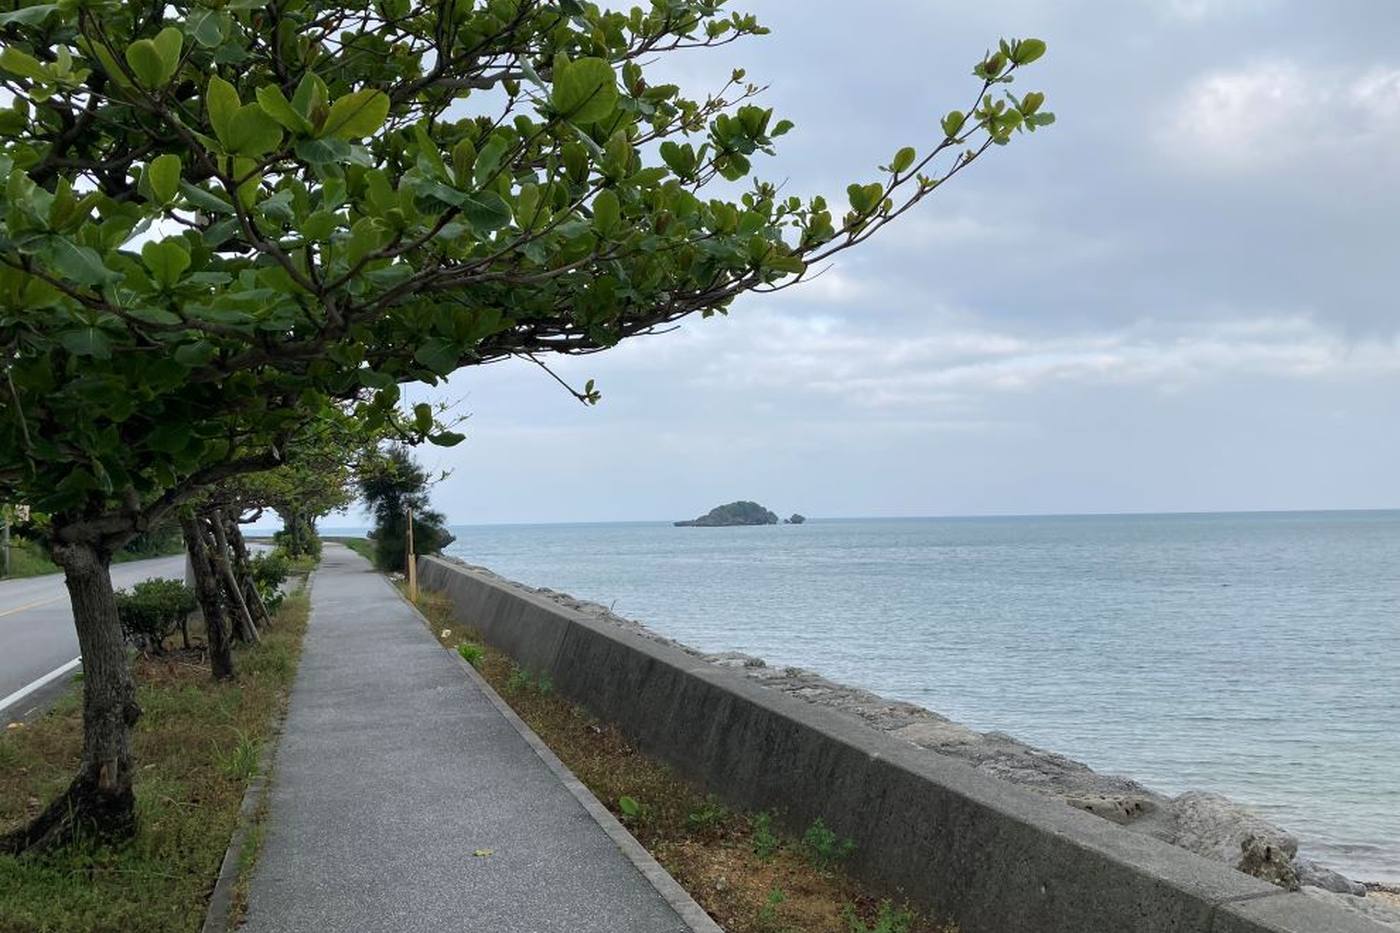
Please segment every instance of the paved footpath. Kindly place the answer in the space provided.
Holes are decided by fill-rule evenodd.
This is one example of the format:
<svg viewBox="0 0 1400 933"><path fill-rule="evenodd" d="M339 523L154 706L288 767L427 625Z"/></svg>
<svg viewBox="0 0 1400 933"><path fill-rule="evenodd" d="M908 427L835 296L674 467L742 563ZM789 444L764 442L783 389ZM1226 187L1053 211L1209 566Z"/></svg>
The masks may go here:
<svg viewBox="0 0 1400 933"><path fill-rule="evenodd" d="M273 774L266 834L251 883L246 927L249 933L476 931L483 933L676 933L689 929L515 729L463 672L382 576L346 547L327 544L322 565L313 577L310 625Z"/></svg>

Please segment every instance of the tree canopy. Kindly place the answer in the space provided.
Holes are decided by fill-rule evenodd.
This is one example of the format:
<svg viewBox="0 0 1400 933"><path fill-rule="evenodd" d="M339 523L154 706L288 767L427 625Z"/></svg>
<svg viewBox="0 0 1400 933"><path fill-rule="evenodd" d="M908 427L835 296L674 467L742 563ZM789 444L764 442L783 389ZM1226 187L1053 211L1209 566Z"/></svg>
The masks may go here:
<svg viewBox="0 0 1400 933"><path fill-rule="evenodd" d="M370 432L386 429L409 441L459 442L426 405L399 412L399 384L436 381L464 365L598 351L697 314L724 312L738 295L800 283L811 267L867 239L995 146L1052 121L1041 93L1011 94L1010 81L1046 51L1040 39L1006 40L976 63L965 109L948 111L920 145L897 148L887 163L848 186L845 205L788 194L752 173L792 125L753 101L760 89L737 70L723 86L700 93L647 77L658 57L766 33L754 16L728 12L724 0L657 0L622 12L578 0L305 0L135 3L112 0L59 0L0 11L0 251L0 501L28 503L49 516L53 557L66 571L86 673L84 757L72 788L8 848L64 837L79 822L121 834L134 825L129 730L140 713L124 656L108 567L112 551L216 483L286 462L288 450L347 409ZM592 382L570 390L585 403L599 399Z"/></svg>

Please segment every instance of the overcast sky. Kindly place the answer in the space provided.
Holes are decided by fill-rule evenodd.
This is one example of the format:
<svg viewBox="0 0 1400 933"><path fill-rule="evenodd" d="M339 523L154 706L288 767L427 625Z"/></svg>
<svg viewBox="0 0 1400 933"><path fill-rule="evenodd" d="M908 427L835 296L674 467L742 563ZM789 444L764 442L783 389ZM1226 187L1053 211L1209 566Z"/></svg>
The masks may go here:
<svg viewBox="0 0 1400 933"><path fill-rule="evenodd" d="M1051 50L1017 88L1045 90L1060 122L980 162L899 224L804 288L739 300L730 314L557 367L571 380L597 379L604 402L586 410L525 362L460 372L447 391L469 415L464 445L423 458L454 473L435 490L435 502L454 523L683 519L735 498L753 498L784 514L863 516L1400 507L1400 349L1394 293L1400 189L1396 174L1400 127L1400 3L1239 0L1023 0L962 5L915 0L750 0L773 34L718 52L696 52L666 68L698 95L739 64L770 88L766 102L798 126L758 171L798 193L841 193L849 180L869 180L898 147L933 140L940 113L965 104L973 61L1001 35L1042 36Z"/></svg>

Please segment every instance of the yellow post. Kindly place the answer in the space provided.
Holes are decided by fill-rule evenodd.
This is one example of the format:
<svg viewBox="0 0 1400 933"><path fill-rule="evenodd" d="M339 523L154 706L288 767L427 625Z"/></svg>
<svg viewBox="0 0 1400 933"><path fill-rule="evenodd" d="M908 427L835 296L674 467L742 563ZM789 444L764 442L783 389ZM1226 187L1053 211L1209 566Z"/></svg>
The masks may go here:
<svg viewBox="0 0 1400 933"><path fill-rule="evenodd" d="M407 560L406 577L409 591L410 599L416 602L418 598L418 591L416 577L416 557L414 551L413 516L412 508L410 506L407 511Z"/></svg>

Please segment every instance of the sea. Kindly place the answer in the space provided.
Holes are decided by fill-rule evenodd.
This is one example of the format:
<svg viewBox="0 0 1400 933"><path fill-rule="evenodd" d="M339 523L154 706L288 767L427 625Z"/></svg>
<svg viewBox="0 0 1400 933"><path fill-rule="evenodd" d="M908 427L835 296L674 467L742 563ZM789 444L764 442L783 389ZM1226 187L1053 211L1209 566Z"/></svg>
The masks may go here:
<svg viewBox="0 0 1400 933"><path fill-rule="evenodd" d="M1400 882L1400 511L811 520L801 525L681 529L666 523L458 526L448 553L519 581L597 601L670 637L706 651L737 650L924 706L980 730L998 730L1171 794L1195 788L1226 794L1297 835L1303 852L1358 880Z"/></svg>

